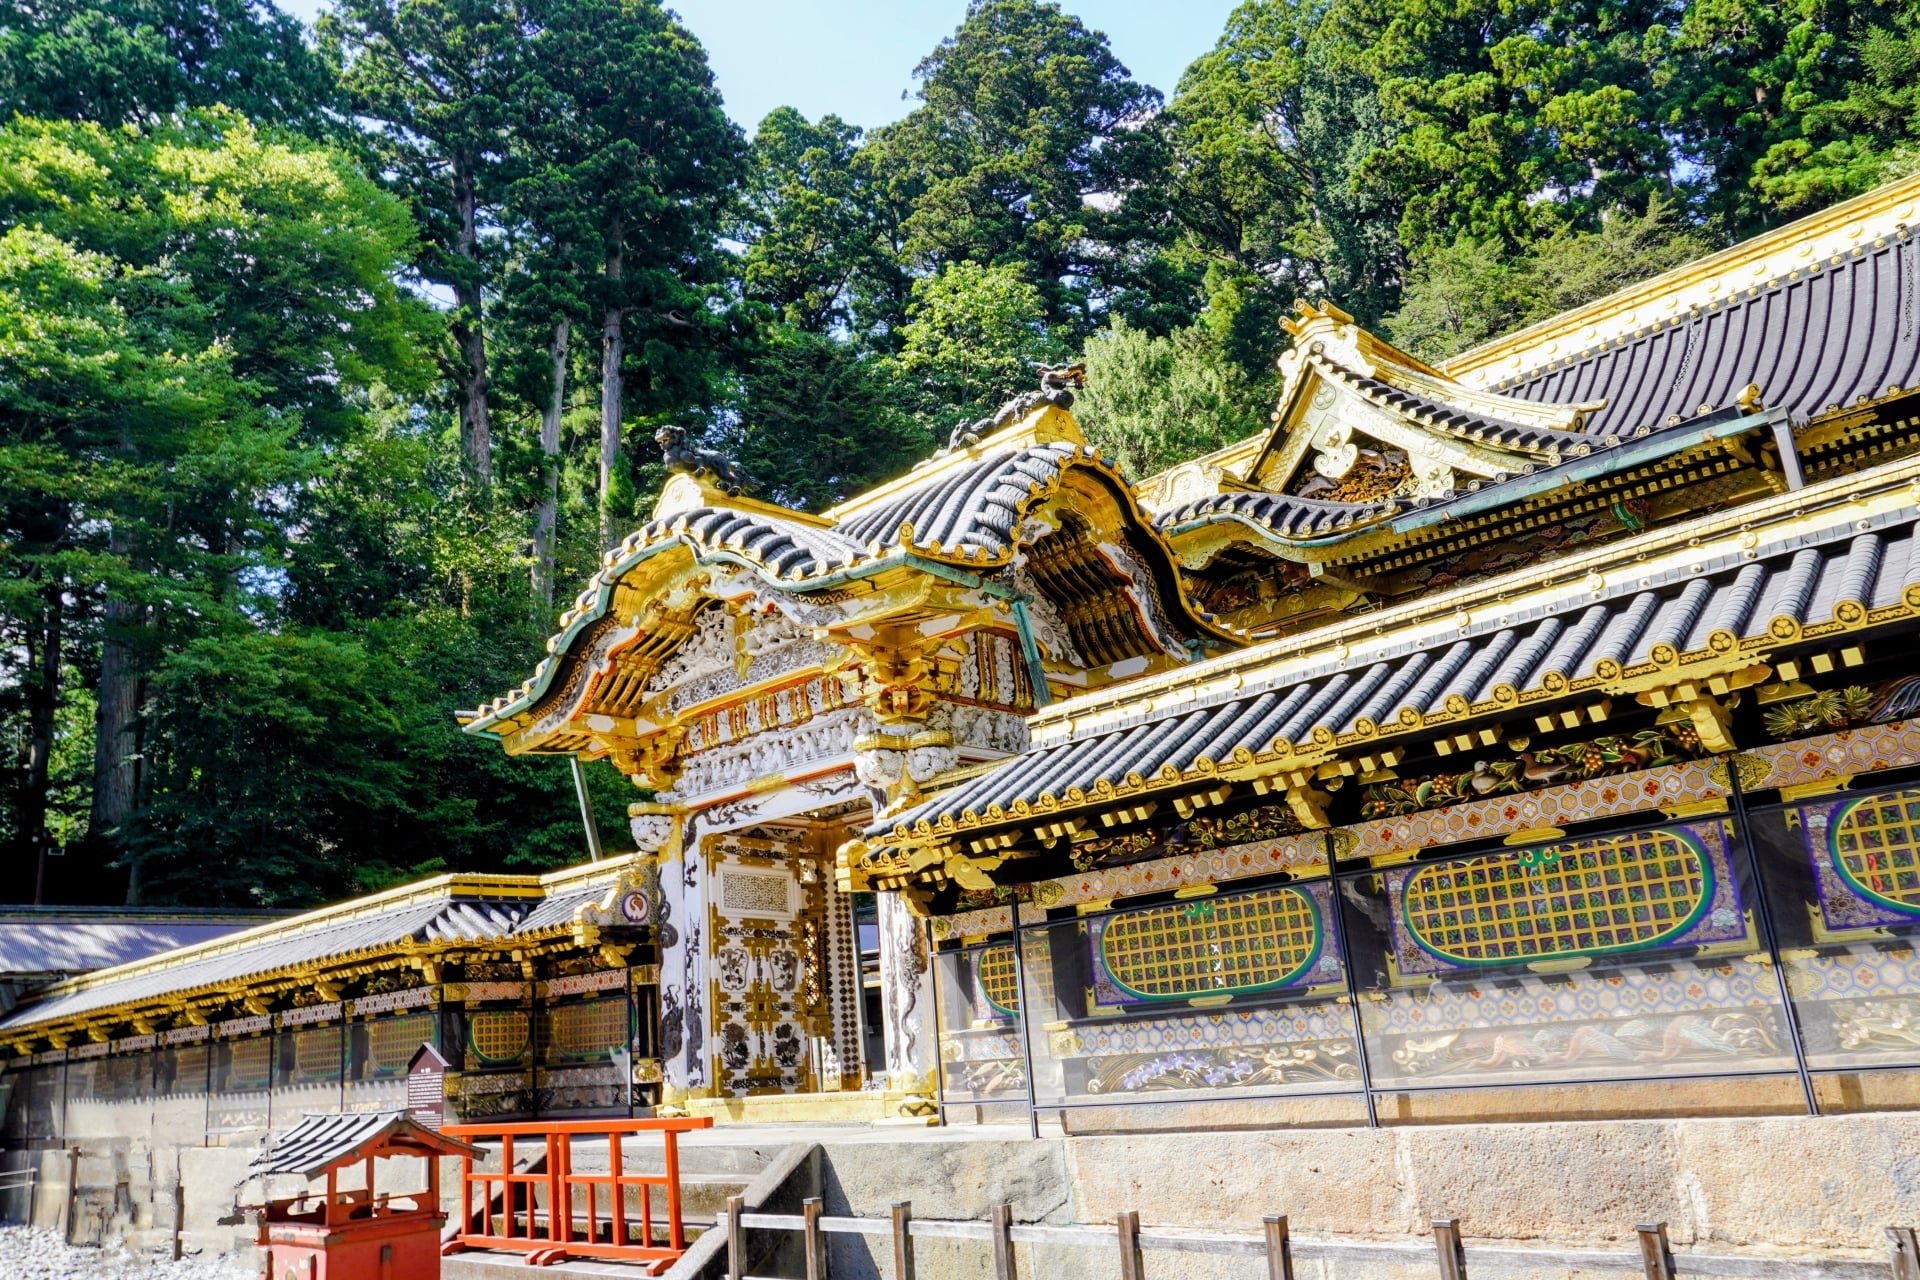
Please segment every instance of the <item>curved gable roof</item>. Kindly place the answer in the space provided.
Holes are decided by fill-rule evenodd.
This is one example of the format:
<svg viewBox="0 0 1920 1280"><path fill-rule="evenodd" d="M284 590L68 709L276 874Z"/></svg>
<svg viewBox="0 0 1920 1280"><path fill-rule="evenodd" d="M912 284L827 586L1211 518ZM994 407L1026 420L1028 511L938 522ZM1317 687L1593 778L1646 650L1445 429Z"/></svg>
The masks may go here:
<svg viewBox="0 0 1920 1280"><path fill-rule="evenodd" d="M1061 494L1078 472L1108 496L1137 553L1143 553L1165 616L1186 636L1221 643L1230 636L1188 602L1181 590L1174 555L1110 459L1079 437L1077 428L1058 409L1045 409L961 453L939 457L869 496L818 516L789 511L750 499L704 493L700 504L660 513L607 554L601 568L560 619L561 628L547 643L548 654L526 682L464 717L468 732L503 733L509 721L579 688L560 674L575 667L604 633L617 585L645 561L674 549L683 550L698 564L728 563L744 567L781 591L800 594L834 590L894 568L945 564L967 574L1010 565L1022 549L1021 523L1036 507Z"/></svg>

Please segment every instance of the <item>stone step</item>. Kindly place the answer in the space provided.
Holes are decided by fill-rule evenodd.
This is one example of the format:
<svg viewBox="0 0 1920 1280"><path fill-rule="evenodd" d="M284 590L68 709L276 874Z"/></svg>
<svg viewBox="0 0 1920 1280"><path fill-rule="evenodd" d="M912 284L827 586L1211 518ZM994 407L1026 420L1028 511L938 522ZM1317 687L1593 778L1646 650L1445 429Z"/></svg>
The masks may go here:
<svg viewBox="0 0 1920 1280"><path fill-rule="evenodd" d="M750 1177L766 1167L783 1148L783 1144L725 1143L683 1140L678 1145L679 1166L683 1174L698 1173L739 1173ZM664 1171L664 1149L659 1139L644 1135L624 1141L622 1148L622 1164L624 1172L657 1174ZM573 1167L580 1171L604 1173L608 1167L608 1148L605 1139L574 1141L571 1146Z"/></svg>
<svg viewBox="0 0 1920 1280"><path fill-rule="evenodd" d="M452 1255L441 1259L441 1280L530 1280L540 1277L595 1277L637 1280L650 1274L649 1268L643 1264L581 1259L536 1268L528 1265L521 1254L476 1251Z"/></svg>

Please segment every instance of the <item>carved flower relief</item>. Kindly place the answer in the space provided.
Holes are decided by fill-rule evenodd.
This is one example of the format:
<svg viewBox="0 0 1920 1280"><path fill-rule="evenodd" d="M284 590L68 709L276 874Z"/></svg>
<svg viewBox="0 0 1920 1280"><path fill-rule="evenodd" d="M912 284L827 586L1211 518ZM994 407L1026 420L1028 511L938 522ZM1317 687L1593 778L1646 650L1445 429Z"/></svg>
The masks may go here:
<svg viewBox="0 0 1920 1280"><path fill-rule="evenodd" d="M904 766L908 776L917 782L924 783L956 766L958 759L957 749L950 744L929 744L915 746L907 752Z"/></svg>
<svg viewBox="0 0 1920 1280"><path fill-rule="evenodd" d="M884 793L891 791L901 780L906 763L906 752L890 749L864 749L856 752L854 766L855 776L864 787Z"/></svg>
<svg viewBox="0 0 1920 1280"><path fill-rule="evenodd" d="M719 981L723 989L731 991L745 990L750 959L745 949L730 946L721 948L716 955L716 963Z"/></svg>
<svg viewBox="0 0 1920 1280"><path fill-rule="evenodd" d="M769 957L772 974L772 981L776 990L784 992L792 991L797 984L799 972L799 956L795 951L785 948L773 951Z"/></svg>
<svg viewBox="0 0 1920 1280"><path fill-rule="evenodd" d="M663 848L670 840L672 829L672 818L663 814L641 814L630 818L630 829L638 849L643 852L652 852Z"/></svg>
<svg viewBox="0 0 1920 1280"><path fill-rule="evenodd" d="M751 1055L746 1028L737 1023L728 1022L721 1028L721 1058L724 1069L734 1072L744 1071L750 1063Z"/></svg>
<svg viewBox="0 0 1920 1280"><path fill-rule="evenodd" d="M797 1028L786 1022L775 1027L773 1035L773 1051L775 1060L778 1066L786 1070L791 1070L799 1066L803 1055L803 1045Z"/></svg>

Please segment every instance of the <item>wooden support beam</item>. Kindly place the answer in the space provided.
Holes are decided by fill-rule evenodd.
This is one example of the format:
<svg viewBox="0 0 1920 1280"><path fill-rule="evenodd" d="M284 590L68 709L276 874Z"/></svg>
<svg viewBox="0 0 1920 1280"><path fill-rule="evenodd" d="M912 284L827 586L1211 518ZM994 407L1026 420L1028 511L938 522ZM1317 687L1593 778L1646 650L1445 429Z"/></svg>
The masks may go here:
<svg viewBox="0 0 1920 1280"><path fill-rule="evenodd" d="M1647 1280L1675 1280L1674 1262L1669 1245L1665 1222L1653 1224L1642 1224L1636 1228L1641 1248L1644 1272Z"/></svg>
<svg viewBox="0 0 1920 1280"><path fill-rule="evenodd" d="M1330 797L1325 792L1302 786L1286 788L1285 799L1296 819L1308 830L1326 830L1331 824L1324 810Z"/></svg>
<svg viewBox="0 0 1920 1280"><path fill-rule="evenodd" d="M1013 1244L1011 1238L1012 1214L1010 1202L1000 1202L991 1208L991 1239L995 1280L1017 1280L1017 1276Z"/></svg>
<svg viewBox="0 0 1920 1280"><path fill-rule="evenodd" d="M727 1274L728 1280L744 1280L746 1273L746 1241L744 1224L745 1202L743 1196L735 1195L727 1200L727 1251L728 1261Z"/></svg>
<svg viewBox="0 0 1920 1280"><path fill-rule="evenodd" d="M806 1266L806 1280L826 1280L827 1268L824 1237L820 1228L820 1220L823 1210L823 1203L821 1197L810 1197L803 1200L803 1225Z"/></svg>
<svg viewBox="0 0 1920 1280"><path fill-rule="evenodd" d="M1687 713L1704 749L1715 754L1725 754L1737 749L1732 737L1730 713L1722 703L1712 697L1700 697L1686 704Z"/></svg>
<svg viewBox="0 0 1920 1280"><path fill-rule="evenodd" d="M892 1204L891 1218L894 1260L894 1280L915 1280L915 1261L910 1229L912 1213L910 1200Z"/></svg>
<svg viewBox="0 0 1920 1280"><path fill-rule="evenodd" d="M1288 1219L1286 1215L1271 1215L1263 1217L1268 1269L1268 1280L1294 1280Z"/></svg>
<svg viewBox="0 0 1920 1280"><path fill-rule="evenodd" d="M1142 1280L1142 1261L1139 1243L1139 1219L1137 1211L1127 1209L1117 1216L1116 1222L1120 1252L1120 1280Z"/></svg>
<svg viewBox="0 0 1920 1280"><path fill-rule="evenodd" d="M1432 1226L1436 1250L1438 1256L1440 1280L1466 1280L1467 1273L1463 1247L1460 1236L1458 1219L1433 1219Z"/></svg>
<svg viewBox="0 0 1920 1280"><path fill-rule="evenodd" d="M1887 1232L1890 1255L1892 1280L1920 1280L1920 1239L1916 1239L1916 1230L1910 1227L1888 1227Z"/></svg>

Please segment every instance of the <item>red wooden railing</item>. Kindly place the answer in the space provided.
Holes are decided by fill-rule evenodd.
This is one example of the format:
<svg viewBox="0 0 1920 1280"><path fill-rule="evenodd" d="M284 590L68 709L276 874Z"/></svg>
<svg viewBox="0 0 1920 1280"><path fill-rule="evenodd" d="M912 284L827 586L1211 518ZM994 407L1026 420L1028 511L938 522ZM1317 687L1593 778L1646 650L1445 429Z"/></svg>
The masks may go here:
<svg viewBox="0 0 1920 1280"><path fill-rule="evenodd" d="M459 1232L444 1247L446 1253L465 1248L519 1251L530 1265L551 1265L575 1256L658 1264L648 1269L655 1275L676 1261L686 1249L677 1143L680 1133L712 1126L710 1117L689 1118L446 1125L441 1132L475 1143L500 1143L500 1170L475 1170L472 1157L462 1157ZM621 1138L638 1133L659 1133L664 1142L664 1173L635 1174L624 1171ZM580 1138L605 1138L609 1170L604 1173L576 1173L571 1163L573 1141ZM516 1161L525 1159L537 1143L544 1147L545 1167L537 1172L515 1172ZM666 1245L655 1244L654 1190L663 1192ZM638 1220L627 1214L626 1193L630 1187L639 1190ZM605 1188L606 1212L601 1214L600 1188Z"/></svg>

